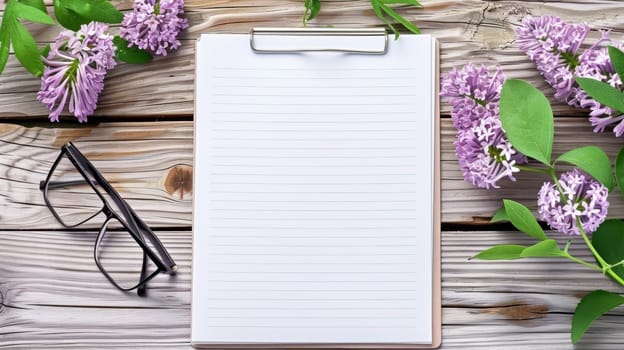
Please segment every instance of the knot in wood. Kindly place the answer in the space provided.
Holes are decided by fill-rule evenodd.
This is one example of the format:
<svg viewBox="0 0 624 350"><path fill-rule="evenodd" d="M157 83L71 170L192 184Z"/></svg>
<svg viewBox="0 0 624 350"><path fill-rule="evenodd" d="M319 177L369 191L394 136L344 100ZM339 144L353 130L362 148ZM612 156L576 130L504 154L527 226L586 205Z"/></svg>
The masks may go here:
<svg viewBox="0 0 624 350"><path fill-rule="evenodd" d="M185 165L177 165L170 169L168 173L164 183L165 190L172 196L177 193L179 193L180 199L183 199L185 194L191 194L193 189L193 172L192 167Z"/></svg>
<svg viewBox="0 0 624 350"><path fill-rule="evenodd" d="M487 313L493 313L498 314L504 317L509 320L514 321L524 321L542 318L546 317L549 311L548 305L514 304L510 305L507 305L489 308L484 311Z"/></svg>

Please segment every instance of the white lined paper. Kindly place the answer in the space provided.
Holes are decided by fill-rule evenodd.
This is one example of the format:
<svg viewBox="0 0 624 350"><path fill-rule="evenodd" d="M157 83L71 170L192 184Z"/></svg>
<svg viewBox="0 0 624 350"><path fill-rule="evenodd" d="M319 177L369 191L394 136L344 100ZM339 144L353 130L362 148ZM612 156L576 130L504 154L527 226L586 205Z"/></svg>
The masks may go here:
<svg viewBox="0 0 624 350"><path fill-rule="evenodd" d="M398 41L391 41L388 54L382 56L333 54L254 54L249 48L248 35L202 35L197 54L194 226L192 342L199 343L432 343L433 136L434 50L431 37L405 35Z"/></svg>

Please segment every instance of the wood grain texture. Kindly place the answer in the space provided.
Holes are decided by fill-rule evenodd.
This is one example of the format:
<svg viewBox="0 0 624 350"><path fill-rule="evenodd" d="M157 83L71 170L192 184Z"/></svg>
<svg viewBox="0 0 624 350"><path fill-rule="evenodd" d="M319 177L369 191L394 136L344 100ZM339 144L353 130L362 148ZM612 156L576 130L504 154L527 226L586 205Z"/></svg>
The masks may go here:
<svg viewBox="0 0 624 350"><path fill-rule="evenodd" d="M156 232L180 267L175 277L162 275L150 282L147 297L142 298L133 293L123 293L111 286L94 264L92 254L96 232L83 231L0 231L0 262L0 347L4 349L59 348L67 349L90 348L134 349L139 347L177 349L189 349L191 242L191 231L162 231ZM492 245L505 243L532 244L532 240L517 232L459 232L443 232L442 239L443 349L573 349L568 339L571 315L580 297L590 291L600 288L617 291L617 287L604 276L567 260L547 259L501 262L468 261L467 258ZM624 313L618 309L596 322L578 348L606 349L617 348L624 340L621 329L624 325ZM573 245L571 252L581 258L590 260L580 241ZM568 237L556 236L562 243Z"/></svg>
<svg viewBox="0 0 624 350"><path fill-rule="evenodd" d="M193 150L193 126L191 122L158 123L131 123L90 125L80 128L27 128L9 124L0 124L0 152L2 159L0 170L0 223L1 229L14 228L61 228L44 203L42 193L39 189L39 182L45 179L63 144L73 140L76 145L94 164L148 224L158 226L191 226L191 210ZM76 213L93 211L98 202L90 202L73 209ZM75 207L67 196L64 203ZM92 226L101 224L101 220L95 220Z"/></svg>
<svg viewBox="0 0 624 350"><path fill-rule="evenodd" d="M193 122L130 123L104 123L76 128L28 128L10 124L0 124L0 180L0 229L22 229L61 228L44 204L39 182L45 178L62 145L71 140L86 155L148 224L157 227L191 226L191 202L192 184L196 180L192 178ZM456 159L454 145L455 131L450 120L444 118L441 130L442 221L475 224L485 223L501 205L503 197L515 199L535 209L537 192L547 177L532 173L519 173L516 183L506 180L501 182L501 189L484 190L476 188L464 181ZM591 144L599 144L613 160L622 142L611 134L593 134L586 118L558 118L556 122L555 146L552 154L556 156L575 147ZM612 195L609 216L624 218L624 203L617 189ZM92 210L92 206L86 205L82 208L73 208L77 213ZM94 227L99 225L97 220L85 227ZM69 206L72 198L66 198Z"/></svg>
<svg viewBox="0 0 624 350"><path fill-rule="evenodd" d="M420 27L422 31L438 38L441 43L441 64L443 72L470 62L502 66L508 77L529 79L552 97L552 91L539 76L533 65L514 44L514 30L525 15L557 14L572 22L587 22L595 28L611 28L613 39L621 40L624 29L624 4L616 0L575 1L559 2L425 0L423 9L413 8L398 9L400 13ZM217 0L186 0L186 9L191 27L182 35L182 48L175 53L142 66L120 64L108 74L105 88L95 115L99 117L120 117L128 116L152 118L160 116L189 116L193 115L194 53L195 39L202 33L210 32L247 33L253 26L300 26L303 12L303 0L239 0L235 1ZM4 73L0 78L0 118L42 118L48 114L43 105L36 101L36 93L40 85L39 80L28 75L12 55ZM368 0L324 0L321 15L310 24L316 26L332 25L346 27L381 26L380 20L375 17ZM60 28L38 25L29 25L39 43L52 42ZM561 104L555 104L555 111L561 115L581 115L583 111L569 109ZM131 0L117 1L119 8L131 9ZM449 114L449 105L442 104L442 114ZM600 36L595 29L590 36L594 40Z"/></svg>
<svg viewBox="0 0 624 350"><path fill-rule="evenodd" d="M202 179L192 179L192 122L127 122L78 125L69 117L70 124L46 124L32 128L0 123L0 349L190 349L191 192L193 183ZM514 198L535 209L536 194L545 178L535 174L521 173L517 182L503 181L502 188L488 191L474 188L463 180L454 153L455 132L448 117L442 120L442 222L475 225L480 231L444 231L442 237L443 349L574 349L569 340L571 316L580 297L598 288L619 292L623 290L602 275L566 260L549 259L497 262L467 260L481 250L496 244L532 244L532 240L517 232L496 232L484 224L506 198ZM161 275L149 284L147 299L115 290L98 270L93 261L96 222L84 226L91 231L61 229L44 204L39 188L62 145L71 140L78 146L150 226L164 228L156 232L178 264L180 273L173 277ZM134 119L189 118L193 113L195 39L203 32L246 33L253 26L300 26L304 0L186 0L186 10L191 26L182 36L182 48L172 55L141 66L122 64L110 72L93 121ZM442 72L469 62L501 65L509 77L529 79L552 99L552 91L514 43L514 30L525 15L556 14L571 22L587 22L592 26L591 41L600 37L597 28L612 28L613 39L624 40L624 3L618 0L529 1L423 0L424 9L400 8L400 13L440 40ZM46 110L35 99L40 82L24 71L12 55L6 70L0 78L0 120L45 120ZM557 117L554 156L581 145L598 144L613 158L623 143L611 134L593 134L584 113L555 102ZM373 13L368 0L323 0L323 10L312 26L368 27L382 25ZM598 320L575 349L621 349L624 342L624 311L621 307ZM40 43L51 42L60 28L28 24ZM611 195L610 217L624 218L624 204L617 191ZM570 252L581 258L592 260L586 249L576 240ZM131 8L132 0L113 0L125 12ZM442 103L443 116L449 115L449 105ZM0 0L0 17L5 3ZM555 236L561 243L568 237Z"/></svg>

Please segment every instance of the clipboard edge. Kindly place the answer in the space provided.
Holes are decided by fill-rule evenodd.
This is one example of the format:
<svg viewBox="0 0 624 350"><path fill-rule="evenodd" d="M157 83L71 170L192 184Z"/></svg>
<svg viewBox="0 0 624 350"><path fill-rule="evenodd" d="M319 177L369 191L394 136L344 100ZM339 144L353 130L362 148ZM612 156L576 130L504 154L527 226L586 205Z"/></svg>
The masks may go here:
<svg viewBox="0 0 624 350"><path fill-rule="evenodd" d="M432 344L429 348L436 349L440 347L442 343L442 311L441 296L442 292L441 287L441 180L440 127L439 68L439 51L440 47L438 39L431 37L434 46L433 59L434 68L432 78L435 85L434 94L434 127L435 131L434 138L434 215L433 225L434 229L433 236L432 289Z"/></svg>

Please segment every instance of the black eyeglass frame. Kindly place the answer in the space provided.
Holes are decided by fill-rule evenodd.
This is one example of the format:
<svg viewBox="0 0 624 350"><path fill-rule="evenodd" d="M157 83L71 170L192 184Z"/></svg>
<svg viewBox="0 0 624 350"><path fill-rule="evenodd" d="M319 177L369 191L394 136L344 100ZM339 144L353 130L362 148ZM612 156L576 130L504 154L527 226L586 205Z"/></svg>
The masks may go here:
<svg viewBox="0 0 624 350"><path fill-rule="evenodd" d="M94 259L99 269L114 286L123 291L130 291L138 288L138 295L144 295L146 283L161 272L175 274L177 266L162 243L150 228L140 219L136 213L95 167L70 141L61 148L61 152L53 164L45 180L40 182L40 189L43 193L45 203L59 223L68 228L74 228L92 219L101 213L105 214L106 218L99 231L94 248ZM143 250L143 263L139 282L132 287L126 288L122 287L112 278L101 264L97 253L108 226L113 217L121 224ZM102 201L103 207L91 216L76 224L68 225L55 210L48 197L48 190L57 186L75 185L88 183ZM65 155L69 159L84 180L61 182L50 181L54 172ZM115 210L96 186L101 186L114 202L121 214ZM147 275L147 260L148 256L157 268L152 274ZM154 245L156 252L146 244L144 236Z"/></svg>

